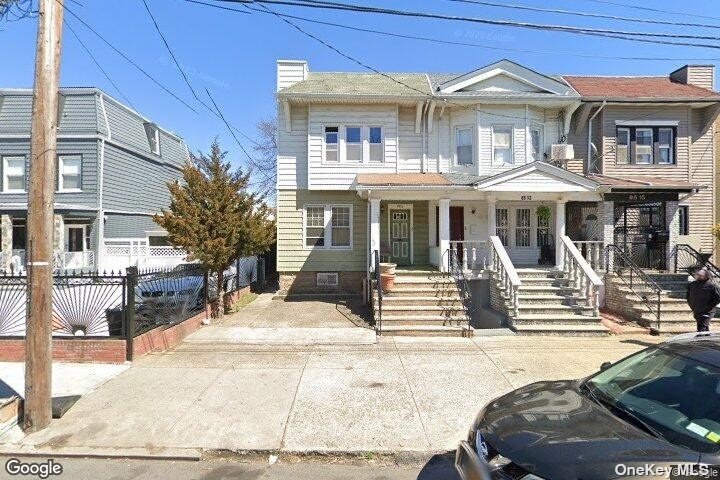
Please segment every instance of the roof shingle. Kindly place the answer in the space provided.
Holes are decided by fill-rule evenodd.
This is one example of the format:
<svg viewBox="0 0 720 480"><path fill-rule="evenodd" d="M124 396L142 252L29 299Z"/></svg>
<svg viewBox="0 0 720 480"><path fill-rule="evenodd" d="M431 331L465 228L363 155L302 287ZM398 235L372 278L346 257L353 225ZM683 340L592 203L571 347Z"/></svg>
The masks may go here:
<svg viewBox="0 0 720 480"><path fill-rule="evenodd" d="M641 98L678 98L701 99L720 99L720 94L697 86L685 84L673 81L668 77L611 77L589 76L562 76L570 85L584 97L605 97L634 99Z"/></svg>

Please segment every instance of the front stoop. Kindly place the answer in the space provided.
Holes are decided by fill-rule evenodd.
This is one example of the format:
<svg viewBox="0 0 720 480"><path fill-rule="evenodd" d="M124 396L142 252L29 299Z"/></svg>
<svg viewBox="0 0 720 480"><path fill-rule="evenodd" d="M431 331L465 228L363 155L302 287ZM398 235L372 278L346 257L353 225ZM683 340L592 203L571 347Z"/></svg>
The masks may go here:
<svg viewBox="0 0 720 480"><path fill-rule="evenodd" d="M512 330L521 335L594 336L605 336L610 334L609 330L602 324L600 316L594 316L592 307L588 307L585 296L572 287L562 271L552 268L519 268L517 272L521 280L518 295L518 316L512 315L510 300L501 294L502 307L508 315L508 324Z"/></svg>
<svg viewBox="0 0 720 480"><path fill-rule="evenodd" d="M473 335L473 330L469 325L469 318L455 282L448 274L429 269L397 269L393 290L383 294L381 334L397 336L441 336L468 337ZM373 291L373 305L375 320L378 323L378 303L377 292Z"/></svg>

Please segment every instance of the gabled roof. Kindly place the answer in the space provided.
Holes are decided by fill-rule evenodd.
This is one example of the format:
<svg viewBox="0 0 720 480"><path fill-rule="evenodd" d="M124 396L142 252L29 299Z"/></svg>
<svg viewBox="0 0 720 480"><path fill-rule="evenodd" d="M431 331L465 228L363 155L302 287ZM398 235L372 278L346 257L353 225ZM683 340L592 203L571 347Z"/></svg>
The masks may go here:
<svg viewBox="0 0 720 480"><path fill-rule="evenodd" d="M716 101L720 100L720 94L697 86L677 82L665 76L661 77L613 77L591 76L562 76L568 83L584 97L601 99L618 98L637 100L645 98L650 99L704 100L711 100Z"/></svg>
<svg viewBox="0 0 720 480"><path fill-rule="evenodd" d="M534 173L538 172L537 178L531 177L534 184L533 191L554 191L559 182L565 185L573 185L580 191L595 191L599 187L598 183L586 177L552 165L541 161L535 161L484 179L476 184L477 190L490 191L501 191L513 181L522 177L530 176ZM567 189L560 189L559 191L567 191ZM555 184L550 180L556 180Z"/></svg>

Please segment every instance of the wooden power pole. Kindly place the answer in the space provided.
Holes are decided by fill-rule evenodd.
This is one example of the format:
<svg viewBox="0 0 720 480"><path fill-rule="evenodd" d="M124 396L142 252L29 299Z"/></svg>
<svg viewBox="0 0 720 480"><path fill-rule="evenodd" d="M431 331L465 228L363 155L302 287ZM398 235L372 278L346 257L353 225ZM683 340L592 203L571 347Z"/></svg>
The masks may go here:
<svg viewBox="0 0 720 480"><path fill-rule="evenodd" d="M63 19L63 0L39 0L39 13L33 99L28 207L28 309L26 336L26 359L25 382L24 427L27 431L36 431L47 427L51 420L52 312L54 221L54 196L56 173L56 156L60 65Z"/></svg>

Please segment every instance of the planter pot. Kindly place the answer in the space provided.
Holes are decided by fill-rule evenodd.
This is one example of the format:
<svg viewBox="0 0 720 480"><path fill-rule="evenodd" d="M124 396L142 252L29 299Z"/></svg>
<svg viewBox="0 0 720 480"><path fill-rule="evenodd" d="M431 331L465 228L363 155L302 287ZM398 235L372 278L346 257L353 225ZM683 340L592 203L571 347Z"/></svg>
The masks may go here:
<svg viewBox="0 0 720 480"><path fill-rule="evenodd" d="M382 274L394 275L396 270L397 264L393 263L381 263L379 264L380 268L380 272L382 276Z"/></svg>
<svg viewBox="0 0 720 480"><path fill-rule="evenodd" d="M394 287L394 285L395 275L385 274L381 274L381 287L383 291L383 292L387 292L391 291Z"/></svg>

